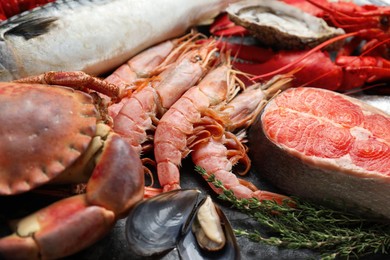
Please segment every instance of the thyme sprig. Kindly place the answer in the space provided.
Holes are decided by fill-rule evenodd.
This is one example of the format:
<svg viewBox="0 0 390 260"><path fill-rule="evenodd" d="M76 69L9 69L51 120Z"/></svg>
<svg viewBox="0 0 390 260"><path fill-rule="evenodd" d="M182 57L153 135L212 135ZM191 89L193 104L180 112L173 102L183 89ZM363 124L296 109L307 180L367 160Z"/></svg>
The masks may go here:
<svg viewBox="0 0 390 260"><path fill-rule="evenodd" d="M259 231L235 230L236 235L240 235L245 236L252 240L272 245L293 249L310 249L315 250L320 253L322 259L334 259L337 257L360 257L368 254L379 253L387 254L390 247L390 225L373 220L360 217L355 214L344 211L337 210L304 201L298 198L293 198L295 203L294 207L287 201L281 205L273 201L260 201L255 198L245 199L238 199L231 190L226 189L222 182L216 179L214 175L207 174L203 168L196 166L195 170L205 177L209 183L210 182L216 187L221 189L220 199L230 202L234 207L247 214L254 219L263 227L261 232Z"/></svg>

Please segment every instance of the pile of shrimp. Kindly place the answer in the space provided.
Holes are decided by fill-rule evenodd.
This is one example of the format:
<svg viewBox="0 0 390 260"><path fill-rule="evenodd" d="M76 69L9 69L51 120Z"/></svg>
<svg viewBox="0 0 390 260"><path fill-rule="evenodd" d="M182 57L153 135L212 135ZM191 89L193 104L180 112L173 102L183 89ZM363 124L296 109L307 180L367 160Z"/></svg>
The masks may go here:
<svg viewBox="0 0 390 260"><path fill-rule="evenodd" d="M194 164L204 169L208 176L212 175L239 198L256 198L260 200L272 199L281 203L286 197L272 192L260 190L251 183L239 177L235 174L244 175L249 171L251 163L247 153L245 134L246 130L254 121L268 100L277 93L290 86L291 75L277 76L265 84L257 83L247 86L241 78L246 76L233 69L229 58L230 54L217 50L217 42L198 33L193 32L180 38L166 41L143 51L121 66L104 80L121 87L122 92L127 93L121 101L108 107L109 113L113 120L114 131L122 135L139 154L144 162L145 170L153 181L153 174L158 176L158 184L154 180L146 189L145 198L164 192L180 188L180 173L182 160L190 156ZM223 192L210 183L211 188L218 194Z"/></svg>

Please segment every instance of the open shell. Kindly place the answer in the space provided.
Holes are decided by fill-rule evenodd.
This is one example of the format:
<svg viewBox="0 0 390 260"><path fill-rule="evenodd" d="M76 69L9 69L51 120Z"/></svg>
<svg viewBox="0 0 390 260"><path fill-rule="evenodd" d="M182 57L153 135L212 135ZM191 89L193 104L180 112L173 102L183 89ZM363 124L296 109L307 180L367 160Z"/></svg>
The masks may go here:
<svg viewBox="0 0 390 260"><path fill-rule="evenodd" d="M126 237L131 251L135 254L140 256L147 257L162 254L176 247L177 242L181 237L183 232L189 231L189 220L192 219L194 212L199 202L200 191L195 190L181 190L181 192L175 191L167 192L144 201L136 205L131 211L126 222Z"/></svg>
<svg viewBox="0 0 390 260"><path fill-rule="evenodd" d="M223 230L220 217L217 211L216 207L209 196L208 196L204 202L199 208L195 218L192 225L192 230L200 247L205 250L214 251L220 250L225 245L226 241L226 237Z"/></svg>
<svg viewBox="0 0 390 260"><path fill-rule="evenodd" d="M331 38L345 33L343 29L339 28L335 28L328 26L324 20L308 14L297 8L279 1L273 0L247 0L230 5L226 10L231 20L235 23L244 27L263 44L280 49L300 49L311 48ZM339 47L334 45L332 47Z"/></svg>
<svg viewBox="0 0 390 260"><path fill-rule="evenodd" d="M210 197L205 198L198 190L192 189L186 189L167 192L141 202L134 207L127 218L126 225L126 236L130 251L138 256L145 257L160 256L176 249L181 259L221 259L225 260L234 259L240 259L240 251L237 244L233 230L228 220L221 210L212 202ZM206 226L199 223L205 220Z"/></svg>
<svg viewBox="0 0 390 260"><path fill-rule="evenodd" d="M208 259L217 260L237 260L241 259L240 251L232 228L226 216L220 208L212 202L211 198L208 196L204 203L200 206L192 224L192 232L188 232L179 242L177 248L181 259L202 260Z"/></svg>

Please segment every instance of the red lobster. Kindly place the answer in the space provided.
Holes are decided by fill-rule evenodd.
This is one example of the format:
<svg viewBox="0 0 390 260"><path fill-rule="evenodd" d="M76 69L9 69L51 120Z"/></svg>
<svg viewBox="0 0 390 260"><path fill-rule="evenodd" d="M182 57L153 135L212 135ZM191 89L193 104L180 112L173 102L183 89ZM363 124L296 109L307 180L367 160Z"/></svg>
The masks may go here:
<svg viewBox="0 0 390 260"><path fill-rule="evenodd" d="M286 2L304 6L304 10L310 9L311 13L322 17L333 26L341 27L349 33L331 39L311 50L278 51L252 46L220 42L220 48L230 49L233 55L246 62L235 62L234 66L238 69L256 76L252 79L267 79L279 73L284 73L289 69L299 68L293 86L303 86L319 87L333 90L344 91L364 86L368 83L387 82L390 78L390 67L388 43L390 39L388 32L390 11L390 7L380 7L369 5L362 7L349 3L329 3L325 1L311 0L304 1L298 0L283 0ZM247 35L245 28L234 25L225 17L219 17L211 27L210 32L218 36L241 35ZM324 47L336 41L351 38L336 55L336 59L332 59L330 53L320 50ZM360 56L349 56L358 50ZM360 47L365 40L369 43Z"/></svg>
<svg viewBox="0 0 390 260"><path fill-rule="evenodd" d="M0 3L0 21L6 20L7 19L11 17L24 11L29 10L42 5L55 1L56 0L1 0Z"/></svg>

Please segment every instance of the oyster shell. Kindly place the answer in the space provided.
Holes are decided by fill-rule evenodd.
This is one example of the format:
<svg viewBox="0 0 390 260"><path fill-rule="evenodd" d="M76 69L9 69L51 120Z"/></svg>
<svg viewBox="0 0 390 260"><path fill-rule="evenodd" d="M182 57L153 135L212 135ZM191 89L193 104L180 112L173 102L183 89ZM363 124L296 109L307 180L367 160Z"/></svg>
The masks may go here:
<svg viewBox="0 0 390 260"><path fill-rule="evenodd" d="M276 0L249 0L238 2L230 5L226 10L232 22L244 27L263 44L279 49L300 49L311 48L331 38L345 33L343 29L328 26L324 20L311 15L295 7ZM333 49L338 48L342 43L332 44Z"/></svg>

